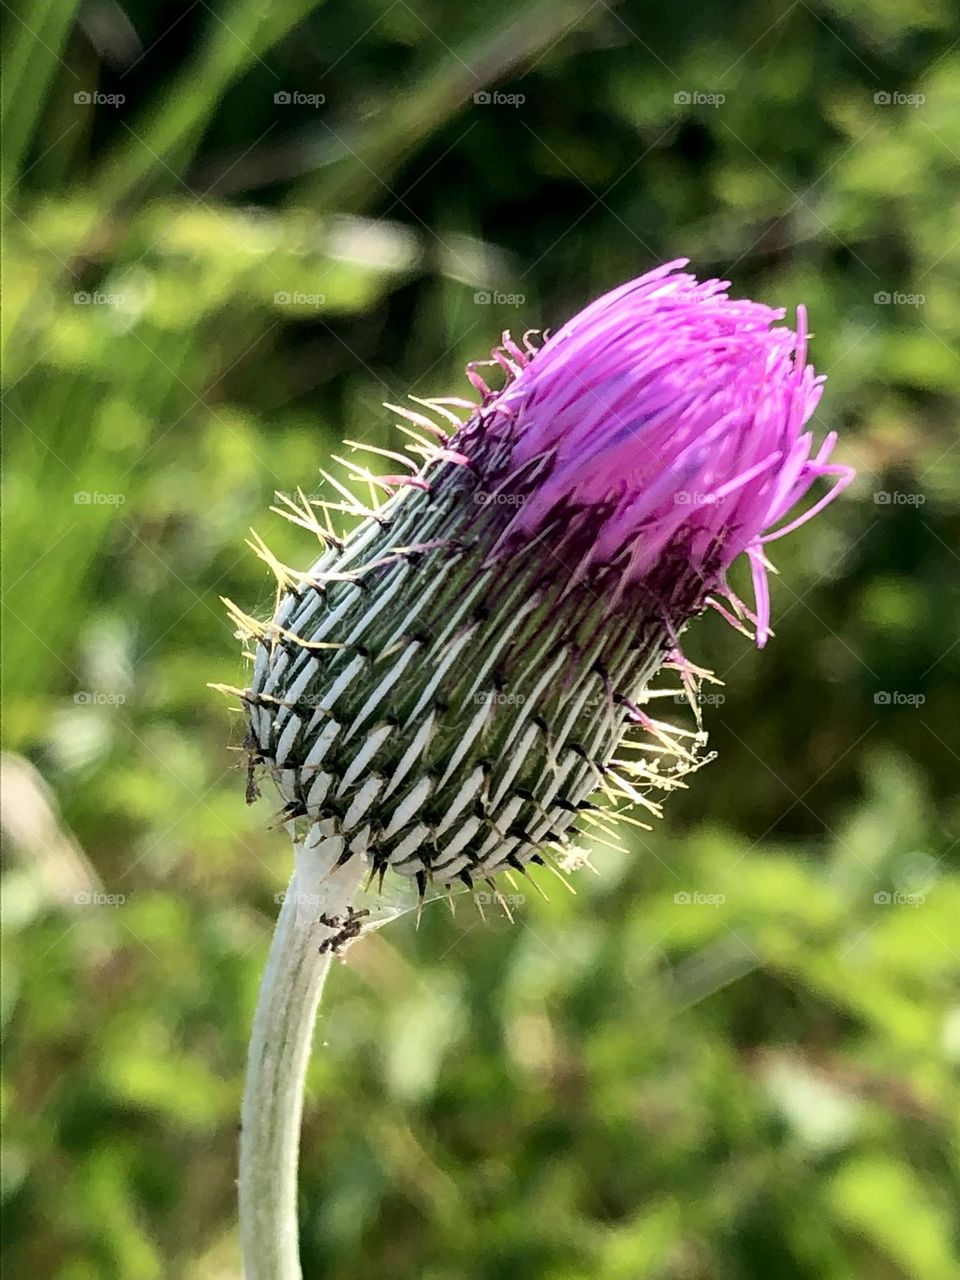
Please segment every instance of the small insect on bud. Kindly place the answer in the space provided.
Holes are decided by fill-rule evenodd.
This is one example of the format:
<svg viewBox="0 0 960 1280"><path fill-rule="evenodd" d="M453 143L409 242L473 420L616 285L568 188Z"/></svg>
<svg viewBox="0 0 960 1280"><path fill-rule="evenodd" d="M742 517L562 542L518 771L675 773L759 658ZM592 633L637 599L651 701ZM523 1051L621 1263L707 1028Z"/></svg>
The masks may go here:
<svg viewBox="0 0 960 1280"><path fill-rule="evenodd" d="M769 634L766 545L812 517L853 478L850 469L830 462L834 433L816 450L805 426L819 401L822 381L806 363L805 315L800 308L796 332L780 323L784 312L730 298L724 281L697 282L680 261L660 267L596 300L538 348L530 333L517 344L507 333L489 361L504 383L493 391L476 364L467 373L480 399L419 401L417 409L395 408L415 442L422 464L389 452L404 473L378 477L350 462L347 470L385 495L381 505L365 508L334 478L335 501L286 500L286 515L320 534L326 549L308 573L280 566L258 539L256 547L281 584L275 616L261 625L233 610L243 632L255 641L253 677L244 697L254 758L273 773L291 815L342 837L342 860L362 855L381 876L388 866L426 886L520 870L567 843L576 824L607 821L591 799L659 810L653 793L670 789L704 758L701 726L677 729L649 713L650 682L662 667L674 668L694 707L702 673L683 657L678 639L688 621L710 604L763 645ZM752 610L733 593L726 570L744 552L750 562L756 600ZM830 475L834 487L802 513L780 525L814 483ZM347 537L334 533L332 514L354 514L361 521Z"/></svg>

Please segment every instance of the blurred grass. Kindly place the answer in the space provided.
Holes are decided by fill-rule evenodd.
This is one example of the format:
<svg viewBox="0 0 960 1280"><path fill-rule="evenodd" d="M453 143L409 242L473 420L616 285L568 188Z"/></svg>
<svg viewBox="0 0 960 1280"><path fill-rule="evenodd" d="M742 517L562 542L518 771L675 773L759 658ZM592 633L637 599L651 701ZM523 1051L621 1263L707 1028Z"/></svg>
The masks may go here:
<svg viewBox="0 0 960 1280"><path fill-rule="evenodd" d="M383 400L463 391L462 367L507 327L554 326L596 292L673 255L734 279L736 292L812 312L815 362L830 378L817 429L838 428L859 482L825 517L777 547L776 639L761 656L711 618L689 634L689 651L728 680L707 720L719 757L624 856L599 848L573 899L555 885L515 906L516 925L433 909L358 943L336 978L313 1069L304 1143L302 1242L307 1276L714 1280L950 1280L960 1272L958 851L958 507L960 35L955 10L941 2L672 8L536 4L460 12L429 5L78 6L45 2L9 9L4 67L4 647L5 769L5 1201L7 1274L82 1280L239 1276L233 1229L236 1128L247 1027L288 855L267 801L245 809L236 721L205 684L239 679L240 658L218 597L266 608L273 588L243 542L252 524L293 564L310 554L305 538L266 513L276 490L317 489L317 470L342 437L397 443ZM276 92L325 95L322 108L274 102ZM472 100L491 89L525 98L518 107ZM719 107L674 100L695 92L725 96ZM875 102L875 94L922 94L922 104ZM522 303L477 303L494 291Z"/></svg>

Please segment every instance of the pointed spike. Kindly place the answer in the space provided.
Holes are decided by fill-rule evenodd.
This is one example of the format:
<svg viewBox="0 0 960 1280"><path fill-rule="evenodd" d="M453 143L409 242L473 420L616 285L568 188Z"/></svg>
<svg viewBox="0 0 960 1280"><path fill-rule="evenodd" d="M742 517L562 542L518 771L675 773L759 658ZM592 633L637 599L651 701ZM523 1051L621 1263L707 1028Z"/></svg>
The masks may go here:
<svg viewBox="0 0 960 1280"><path fill-rule="evenodd" d="M245 634L242 638L246 639L252 636L262 640L265 632L265 626L239 608L235 603L225 596L220 597L232 620Z"/></svg>
<svg viewBox="0 0 960 1280"><path fill-rule="evenodd" d="M234 686L222 683L212 682L207 682L206 687L223 694L226 696L236 697L246 703L249 699L250 690L242 690Z"/></svg>
<svg viewBox="0 0 960 1280"><path fill-rule="evenodd" d="M351 473L357 480L368 485L371 489L375 486L384 490L388 495L392 493L391 487L380 477L374 476L369 470L338 455L332 454L332 458ZM372 511L379 509L379 501L375 493L371 492Z"/></svg>
<svg viewBox="0 0 960 1280"><path fill-rule="evenodd" d="M543 888L539 883L532 875L528 875L526 879L525 883L532 885L535 890L541 897L545 901L549 903L550 899Z"/></svg>
<svg viewBox="0 0 960 1280"><path fill-rule="evenodd" d="M348 506L367 518L374 518L376 514L374 510L363 507L356 496L347 487L342 484L330 473L321 469L320 474L340 495ZM326 504L335 506L337 504Z"/></svg>
<svg viewBox="0 0 960 1280"><path fill-rule="evenodd" d="M427 882L427 877L425 871L418 871L415 878L417 883L419 896L416 919L416 928L419 930L422 913Z"/></svg>
<svg viewBox="0 0 960 1280"><path fill-rule="evenodd" d="M399 422L397 429L412 440L416 442L417 451L426 452L428 453L437 450L438 446L424 437L420 435L410 427ZM409 450L410 446L405 446Z"/></svg>
<svg viewBox="0 0 960 1280"><path fill-rule="evenodd" d="M575 889L560 869L555 866L551 861L545 861L544 865L554 874L568 891L574 896L578 896Z"/></svg>
<svg viewBox="0 0 960 1280"><path fill-rule="evenodd" d="M400 463L414 474L418 473L419 469L409 458L397 452L372 445L364 444L345 438L344 443L354 450L372 453Z"/></svg>
<svg viewBox="0 0 960 1280"><path fill-rule="evenodd" d="M456 405L460 407L469 409L471 413L476 412L477 406L471 402L455 398L438 398L424 399L411 394L408 398L414 402L420 404L434 412L438 413L459 430L462 426L464 421L451 411L448 405Z"/></svg>
<svg viewBox="0 0 960 1280"><path fill-rule="evenodd" d="M490 878L487 881L493 891L494 896L501 908L503 910L511 924L515 923L514 918L511 912L508 904L503 894Z"/></svg>
<svg viewBox="0 0 960 1280"><path fill-rule="evenodd" d="M246 539L246 545L251 548L258 557L266 563L277 580L279 602L279 594L296 587L298 577L302 576L285 565L271 552L255 529L250 528L252 539Z"/></svg>
<svg viewBox="0 0 960 1280"><path fill-rule="evenodd" d="M301 648L316 651L357 649L357 646L352 646L341 642L311 641L307 640L290 630L275 622L267 624L266 630L282 637Z"/></svg>
<svg viewBox="0 0 960 1280"><path fill-rule="evenodd" d="M298 506L287 495L277 491L275 495L284 506L271 506L270 510L292 523L304 528L315 535L325 545L329 543L340 549L343 545L343 540L333 533L332 527L328 530L321 528L313 511L311 502L305 496L302 489L298 487L297 494L303 507Z"/></svg>
<svg viewBox="0 0 960 1280"><path fill-rule="evenodd" d="M449 433L424 415L403 407L387 402L383 402L385 408L441 438L446 439Z"/></svg>

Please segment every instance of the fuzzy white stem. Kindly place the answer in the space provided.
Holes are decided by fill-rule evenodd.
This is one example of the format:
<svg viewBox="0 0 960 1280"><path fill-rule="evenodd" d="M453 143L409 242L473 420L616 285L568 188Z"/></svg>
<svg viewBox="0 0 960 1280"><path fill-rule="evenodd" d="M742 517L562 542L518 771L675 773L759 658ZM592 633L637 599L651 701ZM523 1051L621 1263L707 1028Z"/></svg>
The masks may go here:
<svg viewBox="0 0 960 1280"><path fill-rule="evenodd" d="M297 862L276 926L260 991L250 1045L242 1111L239 1178L239 1222L246 1280L300 1280L297 1211L297 1170L304 1087L319 1002L331 960L331 951L321 954L321 945L340 930L317 922L317 916L342 920L348 915L364 865L361 857L353 857L342 867L334 869L344 842L315 827L305 843L295 846Z"/></svg>

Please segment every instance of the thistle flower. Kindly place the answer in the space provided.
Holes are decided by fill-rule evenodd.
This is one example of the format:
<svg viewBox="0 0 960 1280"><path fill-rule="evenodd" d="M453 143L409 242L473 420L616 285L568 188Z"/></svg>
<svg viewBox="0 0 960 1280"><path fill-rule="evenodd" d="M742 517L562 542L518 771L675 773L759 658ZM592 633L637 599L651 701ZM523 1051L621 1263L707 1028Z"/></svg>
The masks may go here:
<svg viewBox="0 0 960 1280"><path fill-rule="evenodd" d="M285 515L319 535L325 551L307 573L282 566L255 535L254 545L279 580L275 615L261 624L230 606L243 634L256 642L251 688L240 692L248 715L251 766L265 766L278 782L295 842L296 866L272 943L253 1028L243 1106L239 1186L241 1237L248 1280L298 1280L296 1167L302 1095L313 1025L331 953L361 930L355 899L362 867L415 877L422 898L427 887L524 870L556 850L565 855L577 820L604 824L592 794L658 811L653 793L671 788L702 760L704 737L695 694L703 674L682 655L679 636L690 619L710 604L763 645L769 633L766 545L809 519L852 478L849 469L830 463L832 432L815 452L807 424L819 400L822 381L806 363L805 315L799 310L797 332L779 324L783 312L728 297L723 281L698 282L677 261L604 295L537 348L528 333L519 345L507 333L487 363L503 374L503 386L493 391L476 364L467 373L481 401L435 400L395 411L434 441L414 437L423 465L384 450L406 473L378 477L348 461L347 469L385 499L365 508L331 476L343 502L286 501ZM695 729L678 729L650 715L651 680L665 666L677 670L696 714ZM755 604L748 608L729 587L726 570L744 552L751 564ZM830 476L834 487L800 514L792 514L816 480ZM334 533L333 513L362 517L349 537Z"/></svg>
<svg viewBox="0 0 960 1280"><path fill-rule="evenodd" d="M593 792L658 810L652 792L670 787L702 758L702 732L674 730L645 711L651 679L663 665L675 667L691 696L701 675L682 655L678 638L690 619L711 605L763 646L770 632L766 545L808 520L851 480L850 469L830 462L834 432L816 450L806 425L819 402L823 381L806 362L806 319L801 307L796 331L780 323L785 312L727 296L728 283L684 274L684 260L665 265L600 297L537 348L530 333L518 344L507 333L488 361L467 369L480 400L419 401L429 412L395 410L436 442L416 441L423 465L391 453L408 471L379 478L349 462L352 474L387 496L379 506L363 507L332 478L344 502L288 504L287 515L317 532L326 550L306 574L272 562L281 587L274 619L263 625L236 613L257 644L251 689L244 691L253 759L273 772L290 816L316 825L314 839L336 839L339 862L362 856L382 878L386 868L442 886L540 862L549 849L565 850L578 817L591 817ZM727 568L744 552L751 566L755 603L749 608L728 585ZM330 512L360 514L363 522L345 539L334 533ZM815 481L833 476L833 488L800 514L792 514ZM493 391L480 370L488 365L502 373L503 386ZM630 729L639 734L628 760L617 755Z"/></svg>

